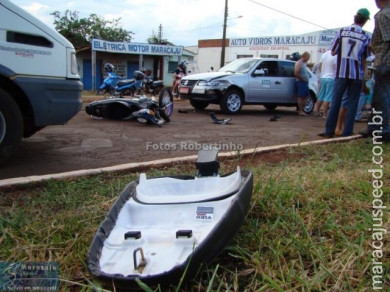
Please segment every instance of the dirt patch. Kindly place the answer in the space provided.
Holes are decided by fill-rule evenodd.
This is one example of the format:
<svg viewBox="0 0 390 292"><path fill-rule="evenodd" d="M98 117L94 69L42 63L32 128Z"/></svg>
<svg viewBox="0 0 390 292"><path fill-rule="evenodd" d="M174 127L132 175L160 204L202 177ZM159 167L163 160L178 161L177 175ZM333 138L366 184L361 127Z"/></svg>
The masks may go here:
<svg viewBox="0 0 390 292"><path fill-rule="evenodd" d="M270 111L261 106L244 106L240 115L230 116L223 115L217 105L210 105L206 110L200 111L194 110L188 101L175 101L174 113L171 117L171 122L165 124L160 128L153 125L146 125L133 121L96 120L86 114L84 108L92 98L85 98L84 107L68 124L61 126L48 126L30 138L23 140L19 153L15 158L0 167L0 179L58 173L86 169L100 168L123 164L150 161L160 159L196 155L199 149L204 146L216 146L222 148L221 152L234 152L238 150L318 140L317 134L324 131L325 119L312 117L298 117L295 108L281 107L274 111ZM283 159L283 152L262 153L259 159L265 159L269 162L277 162ZM213 123L210 116L210 112L214 112L220 118L232 118L229 124L223 125ZM364 124L355 124L355 132L364 128Z"/></svg>

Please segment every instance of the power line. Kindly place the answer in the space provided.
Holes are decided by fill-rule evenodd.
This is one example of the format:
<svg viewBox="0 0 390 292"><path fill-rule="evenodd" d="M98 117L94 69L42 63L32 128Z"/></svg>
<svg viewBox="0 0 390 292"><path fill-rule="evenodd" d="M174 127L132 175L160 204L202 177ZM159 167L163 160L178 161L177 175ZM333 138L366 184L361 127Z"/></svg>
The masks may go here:
<svg viewBox="0 0 390 292"><path fill-rule="evenodd" d="M293 18L307 23L321 28L324 29L328 30L328 28L322 26L311 22L295 16L282 11L271 7L255 1L253 0L249 0L250 2L254 2L253 3L264 7L277 12Z"/></svg>
<svg viewBox="0 0 390 292"><path fill-rule="evenodd" d="M182 30L173 30L172 32L176 33L185 32L196 31L208 29L215 29L217 27L221 27L223 26L222 22L221 24L218 24L210 26L197 28Z"/></svg>
<svg viewBox="0 0 390 292"><path fill-rule="evenodd" d="M210 24L210 26L200 27L199 27L182 30L176 30L176 29L172 31L172 32L176 34L177 33L196 31L211 29L216 29L214 28L220 27L222 28L224 24L221 22L217 23ZM232 21L231 20L243 18L243 16L239 15L241 16L229 17L227 19L228 21ZM231 27L228 25L227 23L227 27ZM168 32L171 32L169 30L168 28Z"/></svg>

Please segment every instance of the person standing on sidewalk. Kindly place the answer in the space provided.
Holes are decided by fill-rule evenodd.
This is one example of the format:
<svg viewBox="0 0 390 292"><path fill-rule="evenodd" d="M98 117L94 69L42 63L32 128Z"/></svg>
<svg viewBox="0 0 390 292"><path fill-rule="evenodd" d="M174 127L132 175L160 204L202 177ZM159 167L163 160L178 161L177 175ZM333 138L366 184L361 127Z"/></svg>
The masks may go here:
<svg viewBox="0 0 390 292"><path fill-rule="evenodd" d="M329 50L322 54L319 65L320 69L320 89L318 95L318 99L315 105L314 116L318 117L322 116L320 112L321 106L323 107L323 116L326 117L328 112L329 106L332 100L334 87L334 82L337 62L336 57L332 55L330 50Z"/></svg>
<svg viewBox="0 0 390 292"><path fill-rule="evenodd" d="M374 79L375 79L373 91L372 104L372 113L368 121L368 126L366 130L359 133L366 137L373 135L373 131L378 131L379 135L376 134L376 137L381 136L383 141L390 142L389 110L390 104L390 23L390 0L375 0L377 6L380 10L375 16L375 26L372 38L372 49L375 55L374 66L375 64Z"/></svg>
<svg viewBox="0 0 390 292"><path fill-rule="evenodd" d="M370 12L365 8L361 8L354 17L354 24L350 26L341 29L336 36L332 49L332 55L337 55L337 66L333 97L326 122L325 132L318 135L320 136L330 138L334 136L343 95L346 90L348 95L347 106L347 115L342 136L349 136L353 134L354 123L361 90L364 70L366 63L366 59L368 55L368 46L370 42L370 37L362 28L370 17Z"/></svg>
<svg viewBox="0 0 390 292"><path fill-rule="evenodd" d="M307 63L310 58L310 53L306 52L304 52L301 57L295 64L294 71L294 75L296 78L296 84L298 91L298 114L301 116L308 116L303 110L304 104L310 94L309 89L308 81L310 76L309 75L306 63Z"/></svg>

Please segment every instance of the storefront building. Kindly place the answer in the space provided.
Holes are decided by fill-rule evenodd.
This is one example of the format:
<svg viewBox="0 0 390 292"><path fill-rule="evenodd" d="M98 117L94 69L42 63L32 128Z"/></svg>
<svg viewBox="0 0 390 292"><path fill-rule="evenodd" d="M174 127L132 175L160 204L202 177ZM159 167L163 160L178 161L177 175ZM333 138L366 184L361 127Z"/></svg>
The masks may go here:
<svg viewBox="0 0 390 292"><path fill-rule="evenodd" d="M226 64L238 58L249 57L258 57L267 58L269 57L281 59L290 59L294 52L301 54L306 50L312 55L308 63L313 64L317 63L324 52L330 48L339 29L333 29L331 30L324 30L300 35L290 36L272 36L245 38L237 38L227 39L225 45L225 64ZM215 70L220 68L222 40L198 40L198 46L197 65L200 72L206 72L211 70L211 66Z"/></svg>
<svg viewBox="0 0 390 292"><path fill-rule="evenodd" d="M77 61L80 75L84 86L84 90L96 90L107 76L107 73L104 69L104 64L110 63L115 66L115 73L121 78L133 78L134 71L140 70L144 72L150 71L151 77L155 80L163 80L166 86L170 86L173 81L172 75L180 61L189 61L193 60L195 54L186 50L181 46L176 46L157 44L119 42L111 42L103 40L94 39L89 47L77 51Z"/></svg>

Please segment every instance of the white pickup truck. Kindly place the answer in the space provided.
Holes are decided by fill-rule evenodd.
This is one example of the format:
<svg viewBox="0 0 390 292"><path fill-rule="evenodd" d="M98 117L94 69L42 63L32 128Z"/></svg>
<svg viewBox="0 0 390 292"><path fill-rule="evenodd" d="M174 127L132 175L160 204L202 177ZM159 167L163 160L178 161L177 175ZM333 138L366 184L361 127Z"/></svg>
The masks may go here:
<svg viewBox="0 0 390 292"><path fill-rule="evenodd" d="M78 71L74 46L56 31L8 0L0 0L0 164L16 153L22 137L28 137L47 125L63 124L70 120L80 109L82 104L81 93L83 88Z"/></svg>

